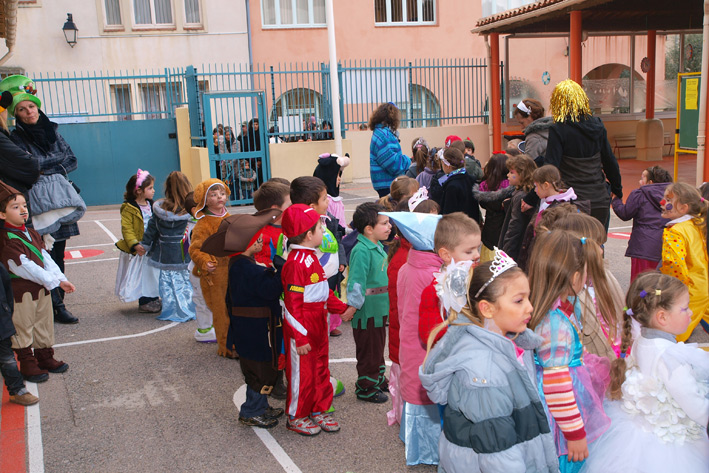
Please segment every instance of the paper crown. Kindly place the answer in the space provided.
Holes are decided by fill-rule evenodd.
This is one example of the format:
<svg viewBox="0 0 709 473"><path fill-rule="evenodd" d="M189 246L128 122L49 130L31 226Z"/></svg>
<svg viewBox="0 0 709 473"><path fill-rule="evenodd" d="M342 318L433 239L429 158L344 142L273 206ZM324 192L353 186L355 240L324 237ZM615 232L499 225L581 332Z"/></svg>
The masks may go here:
<svg viewBox="0 0 709 473"><path fill-rule="evenodd" d="M441 215L406 212L380 212L381 215L388 216L396 224L397 228L415 250L424 251L434 251L434 234Z"/></svg>

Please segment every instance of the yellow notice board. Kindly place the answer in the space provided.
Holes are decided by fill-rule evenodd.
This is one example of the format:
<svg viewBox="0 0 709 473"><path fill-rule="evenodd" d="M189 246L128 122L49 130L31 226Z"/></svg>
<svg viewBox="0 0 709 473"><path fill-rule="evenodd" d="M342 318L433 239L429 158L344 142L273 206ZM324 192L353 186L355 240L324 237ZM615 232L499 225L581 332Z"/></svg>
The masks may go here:
<svg viewBox="0 0 709 473"><path fill-rule="evenodd" d="M695 153L697 149L697 139L699 115L699 101L701 93L700 87L701 79L700 73L683 73L678 74L677 107L676 132L676 149L685 152Z"/></svg>

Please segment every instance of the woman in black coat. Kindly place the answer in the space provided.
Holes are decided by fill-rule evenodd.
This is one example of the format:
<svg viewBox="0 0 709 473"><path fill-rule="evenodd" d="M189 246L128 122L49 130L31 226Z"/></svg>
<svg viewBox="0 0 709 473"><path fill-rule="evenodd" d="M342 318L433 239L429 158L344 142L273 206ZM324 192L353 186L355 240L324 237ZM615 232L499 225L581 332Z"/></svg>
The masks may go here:
<svg viewBox="0 0 709 473"><path fill-rule="evenodd" d="M567 186L573 187L579 201L588 200L591 204L591 215L597 219L607 228L610 214L610 192L622 199L622 185L618 162L613 153L607 137L606 129L600 119L591 115L588 98L580 85L570 79L556 85L551 97L551 110L555 123L550 130L544 163L558 167L563 181Z"/></svg>

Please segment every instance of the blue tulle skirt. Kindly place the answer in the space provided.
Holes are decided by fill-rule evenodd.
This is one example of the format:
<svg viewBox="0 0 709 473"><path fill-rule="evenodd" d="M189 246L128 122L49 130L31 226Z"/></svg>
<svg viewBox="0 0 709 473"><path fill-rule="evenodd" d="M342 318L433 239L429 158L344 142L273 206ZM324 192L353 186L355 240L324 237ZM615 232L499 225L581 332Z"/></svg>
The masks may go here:
<svg viewBox="0 0 709 473"><path fill-rule="evenodd" d="M406 465L410 466L421 464L437 465L439 461L438 443L441 432L440 416L438 406L434 404L426 405L418 405L404 402L400 428L400 438L405 444Z"/></svg>
<svg viewBox="0 0 709 473"><path fill-rule="evenodd" d="M159 290L162 301L162 312L156 319L177 322L184 322L195 319L195 308L192 298L193 291L192 286L189 280L189 274L187 270L161 270L159 280Z"/></svg>

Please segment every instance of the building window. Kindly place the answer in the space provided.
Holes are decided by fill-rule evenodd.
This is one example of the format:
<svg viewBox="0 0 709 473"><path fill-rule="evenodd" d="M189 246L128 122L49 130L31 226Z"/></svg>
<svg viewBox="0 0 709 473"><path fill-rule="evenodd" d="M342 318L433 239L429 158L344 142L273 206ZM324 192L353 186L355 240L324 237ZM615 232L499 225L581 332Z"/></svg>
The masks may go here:
<svg viewBox="0 0 709 473"><path fill-rule="evenodd" d="M119 0L105 0L104 2L105 10L106 26L122 26L122 21Z"/></svg>
<svg viewBox="0 0 709 473"><path fill-rule="evenodd" d="M133 12L136 25L152 25L157 26L174 25L172 11L171 0L133 0Z"/></svg>
<svg viewBox="0 0 709 473"><path fill-rule="evenodd" d="M169 97L167 87L165 83L140 84L142 106L145 113L145 119L152 119L169 118L170 108L174 108L178 104L182 103L182 91L180 85L172 82Z"/></svg>
<svg viewBox="0 0 709 473"><path fill-rule="evenodd" d="M262 25L267 28L270 27L326 27L325 0L261 0Z"/></svg>
<svg viewBox="0 0 709 473"><path fill-rule="evenodd" d="M194 25L195 24L201 24L200 7L199 0L184 0L185 8L185 23Z"/></svg>
<svg viewBox="0 0 709 473"><path fill-rule="evenodd" d="M113 103L113 109L115 114L118 121L132 120L132 109L130 89L130 85L127 84L111 85L111 95Z"/></svg>
<svg viewBox="0 0 709 473"><path fill-rule="evenodd" d="M382 26L409 25L428 25L436 23L435 10L435 0L375 0L375 25Z"/></svg>
<svg viewBox="0 0 709 473"><path fill-rule="evenodd" d="M302 138L308 140L308 135L303 133L307 124L309 124L312 116L316 117L316 121L318 128L323 119L324 108L323 107L323 98L321 94L314 90L306 88L296 88L288 91L281 96L276 102L271 114L271 124L278 126L279 135L281 140L286 141L297 141Z"/></svg>
<svg viewBox="0 0 709 473"><path fill-rule="evenodd" d="M415 84L410 84L410 94L411 102L402 102L396 103L400 110L401 128L418 128L435 127L440 126L440 105L435 95L428 89L422 86ZM411 111L411 116L408 115Z"/></svg>

